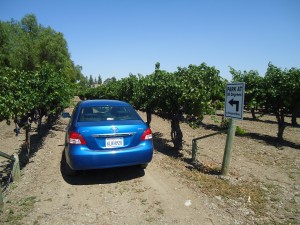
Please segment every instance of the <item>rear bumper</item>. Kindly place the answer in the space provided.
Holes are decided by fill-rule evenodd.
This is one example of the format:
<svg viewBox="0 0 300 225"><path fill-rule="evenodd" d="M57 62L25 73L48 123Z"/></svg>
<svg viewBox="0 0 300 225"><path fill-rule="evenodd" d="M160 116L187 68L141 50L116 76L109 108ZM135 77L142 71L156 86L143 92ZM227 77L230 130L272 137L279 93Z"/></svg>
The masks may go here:
<svg viewBox="0 0 300 225"><path fill-rule="evenodd" d="M153 153L153 146L152 141L146 141L141 144L133 148L129 148L116 150L97 150L99 151L91 150L83 145L66 145L65 151L66 161L70 167L74 170L85 170L94 169L109 168L127 166L143 164L149 163L152 159Z"/></svg>

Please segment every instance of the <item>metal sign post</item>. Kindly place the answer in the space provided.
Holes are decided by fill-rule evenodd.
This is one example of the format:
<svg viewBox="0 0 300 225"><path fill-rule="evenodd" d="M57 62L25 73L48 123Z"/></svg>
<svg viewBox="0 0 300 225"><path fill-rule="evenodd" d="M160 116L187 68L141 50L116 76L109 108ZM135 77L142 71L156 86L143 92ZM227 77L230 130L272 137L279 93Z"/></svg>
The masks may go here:
<svg viewBox="0 0 300 225"><path fill-rule="evenodd" d="M233 142L235 134L236 129L235 120L230 118L229 121L229 126L227 135L226 144L224 152L223 161L222 166L221 175L227 175L228 173L230 163L232 154L232 150Z"/></svg>
<svg viewBox="0 0 300 225"><path fill-rule="evenodd" d="M229 118L229 124L226 142L223 159L221 174L223 175L227 175L228 173L230 163L231 159L233 142L235 134L236 128L235 121L236 119L241 120L243 119L244 97L244 95L245 83L243 82L239 83L228 83L226 87L225 96L225 117Z"/></svg>

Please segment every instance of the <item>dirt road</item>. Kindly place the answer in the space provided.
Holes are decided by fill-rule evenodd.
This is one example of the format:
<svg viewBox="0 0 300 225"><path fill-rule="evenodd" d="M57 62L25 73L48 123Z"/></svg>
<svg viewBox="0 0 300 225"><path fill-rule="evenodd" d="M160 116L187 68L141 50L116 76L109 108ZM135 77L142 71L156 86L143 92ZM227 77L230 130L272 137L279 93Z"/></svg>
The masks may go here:
<svg viewBox="0 0 300 225"><path fill-rule="evenodd" d="M64 131L67 121L61 119L44 137L27 165L23 168L21 181L12 184L4 194L5 205L0 220L4 224L175 224L255 224L270 223L295 224L300 223L299 213L299 195L300 191L299 172L299 140L291 140L291 146L283 146L284 150L279 150L275 147L259 141L243 137L237 137L236 143L246 147L243 149L236 148L233 158L234 163L229 178L221 178L209 173L202 175L198 178L199 171L192 169L188 160L190 156L191 140L194 136L215 132L211 130L200 129L196 133L186 125L182 125L185 137L184 149L179 158L174 156L171 147L168 122L154 116L152 120L152 128L155 138L155 152L153 160L145 170L134 167L110 169L82 172L72 177L65 176L63 167ZM201 159L209 170L220 166L225 142L225 133L211 139L203 140L201 150ZM243 192L243 188L247 191L246 195L224 197L221 183L228 185L223 189L230 189L243 183L247 184L235 192ZM250 181L256 189L264 191L261 213L258 209L252 207L259 199L254 190L246 188ZM253 128L246 122L244 126L250 133ZM299 128L286 132L292 132L296 136L300 133ZM255 157L248 158L254 151L258 151ZM270 162L273 157L278 158L276 162ZM287 160L292 160L289 165L285 165ZM252 142L258 142L255 147ZM270 180L265 182L267 176Z"/></svg>

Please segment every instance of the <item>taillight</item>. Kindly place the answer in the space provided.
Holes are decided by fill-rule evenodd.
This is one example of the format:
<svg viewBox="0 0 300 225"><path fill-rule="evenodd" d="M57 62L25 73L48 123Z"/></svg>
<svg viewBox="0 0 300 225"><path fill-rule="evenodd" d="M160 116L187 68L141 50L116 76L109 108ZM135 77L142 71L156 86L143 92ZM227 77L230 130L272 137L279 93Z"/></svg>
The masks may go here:
<svg viewBox="0 0 300 225"><path fill-rule="evenodd" d="M70 144L82 145L86 145L86 142L81 134L73 131L71 131L69 135L68 142Z"/></svg>
<svg viewBox="0 0 300 225"><path fill-rule="evenodd" d="M152 138L152 132L150 128L149 128L145 130L141 137L141 140L151 140Z"/></svg>

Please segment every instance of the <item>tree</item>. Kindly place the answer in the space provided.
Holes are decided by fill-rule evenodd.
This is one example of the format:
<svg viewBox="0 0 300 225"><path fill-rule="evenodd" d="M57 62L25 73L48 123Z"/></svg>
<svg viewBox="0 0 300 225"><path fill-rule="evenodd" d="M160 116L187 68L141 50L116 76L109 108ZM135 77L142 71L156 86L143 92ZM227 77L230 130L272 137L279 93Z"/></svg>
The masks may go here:
<svg viewBox="0 0 300 225"><path fill-rule="evenodd" d="M23 118L27 119L36 110L40 110L43 116L48 112L58 112L64 108L69 104L70 100L73 95L72 86L64 75L63 77L59 72L55 71L51 65L44 63L35 71L21 71L7 67L5 68L0 68L0 120L8 120L12 119L16 122Z"/></svg>
<svg viewBox="0 0 300 225"><path fill-rule="evenodd" d="M52 112L56 112L64 108L73 95L73 86L69 83L77 80L77 71L69 54L66 41L61 33L54 31L51 27L46 28L39 24L34 14L28 14L20 22L13 20L6 22L0 21L0 72L1 78L0 119L19 121L19 117L27 119L36 109L41 110L44 114L48 111Z"/></svg>
<svg viewBox="0 0 300 225"><path fill-rule="evenodd" d="M286 115L288 114L299 97L294 95L298 90L299 84L294 84L295 80L290 78L293 71L289 72L288 70L284 70L269 63L267 71L264 80L265 102L266 109L275 114L277 120L278 126L278 130L277 137L279 142L283 142L283 136L284 130L286 126L285 119ZM299 103L295 106L299 105Z"/></svg>
<svg viewBox="0 0 300 225"><path fill-rule="evenodd" d="M144 77L141 75L138 76L138 80L137 85L134 86L134 92L132 97L135 107L141 110L146 112L147 118L147 122L150 126L152 116L152 112L153 114L155 110L155 103L157 98L155 94L156 86L155 79L153 74Z"/></svg>
<svg viewBox="0 0 300 225"><path fill-rule="evenodd" d="M89 80L89 86L91 87L94 83L94 81L92 75L90 75Z"/></svg>
<svg viewBox="0 0 300 225"><path fill-rule="evenodd" d="M97 83L101 85L102 83L102 78L100 74L99 74Z"/></svg>
<svg viewBox="0 0 300 225"><path fill-rule="evenodd" d="M133 96L135 95L136 87L137 85L138 87L138 77L132 74L129 74L129 76L118 81L117 81L119 84L117 89L118 91L118 99L129 102L131 104L135 107L136 107L136 105Z"/></svg>
<svg viewBox="0 0 300 225"><path fill-rule="evenodd" d="M75 73L76 81L80 81L79 82L84 78L84 75L82 73L82 66L78 65L76 65L75 68Z"/></svg>
<svg viewBox="0 0 300 225"><path fill-rule="evenodd" d="M49 27L48 28L44 28L40 30L39 34L39 38L37 42L38 47L37 52L38 63L40 64L46 61L52 65L58 70L62 70L62 71L68 78L74 82L76 81L76 72L74 64L70 57L67 46L67 43L62 33L55 31Z"/></svg>
<svg viewBox="0 0 300 225"><path fill-rule="evenodd" d="M183 135L180 126L180 122L184 119L193 127L199 126L202 120L204 115L213 112L213 101L220 100L218 95L224 95L224 82L219 75L219 71L212 67L210 67L203 63L199 66L191 65L187 68L178 68L178 71L171 73L160 69L160 64L156 63L154 73L145 77L141 77L138 83L138 86L134 96L142 110L146 111L148 115L154 113L165 119L171 120L171 136L174 146L174 148L178 150L182 148ZM147 116L147 121L151 120L151 116ZM220 94L220 90L222 90L222 94Z"/></svg>
<svg viewBox="0 0 300 225"><path fill-rule="evenodd" d="M264 90L262 84L263 86L263 79L259 74L258 72L254 70L250 70L249 72L245 71L243 73L240 71L235 70L234 68L230 67L230 72L232 75L232 80L235 82L245 82L246 86L245 93L245 103L246 107L250 108L253 120L257 119L256 118L255 111L258 108L263 106L263 102Z"/></svg>
<svg viewBox="0 0 300 225"><path fill-rule="evenodd" d="M21 19L21 28L32 37L37 37L38 33L39 27L36 16L33 14L29 14L27 15Z"/></svg>
<svg viewBox="0 0 300 225"><path fill-rule="evenodd" d="M178 76L177 78L176 74L165 72L167 71L156 70L154 78L156 80L155 107L156 113L163 118L171 121L171 131L170 133L174 147L177 150L182 149L182 142L183 134L180 127L180 121L182 120L184 111L180 99L182 95L182 91L183 91L182 87L179 83Z"/></svg>
<svg viewBox="0 0 300 225"><path fill-rule="evenodd" d="M158 61L155 65L155 71L159 71L160 69L160 63Z"/></svg>
<svg viewBox="0 0 300 225"><path fill-rule="evenodd" d="M183 92L180 101L185 113L187 116L191 126L195 126L199 125L202 120L204 115L214 113L214 109L213 106L215 101L221 101L224 99L225 81L220 77L219 72L215 67L210 67L203 63L198 66L190 64L188 68L179 68L177 73L180 79L180 83L182 86Z"/></svg>
<svg viewBox="0 0 300 225"><path fill-rule="evenodd" d="M67 77L67 79L73 82L76 82L76 71L74 63L70 58L67 46L67 43L62 33L56 31L49 27L46 28L39 24L35 15L33 14L29 14L23 17L20 22L13 20L6 22L0 22L0 35L1 39L0 44L0 66L7 66L15 69L27 71L34 71L45 62L53 66L56 71L60 70L62 75Z"/></svg>
<svg viewBox="0 0 300 225"><path fill-rule="evenodd" d="M9 47L10 38L10 30L11 28L9 24L4 22L0 21L0 67L10 67L10 53L11 51Z"/></svg>
<svg viewBox="0 0 300 225"><path fill-rule="evenodd" d="M300 69L298 68L292 68L288 70L288 74L290 86L289 88L290 94L292 97L290 111L291 115L292 113L292 117L291 121L293 126L297 126L297 117L299 117L300 113Z"/></svg>
<svg viewBox="0 0 300 225"><path fill-rule="evenodd" d="M114 76L110 78L108 78L102 83L105 85L111 82L116 82L116 78Z"/></svg>

